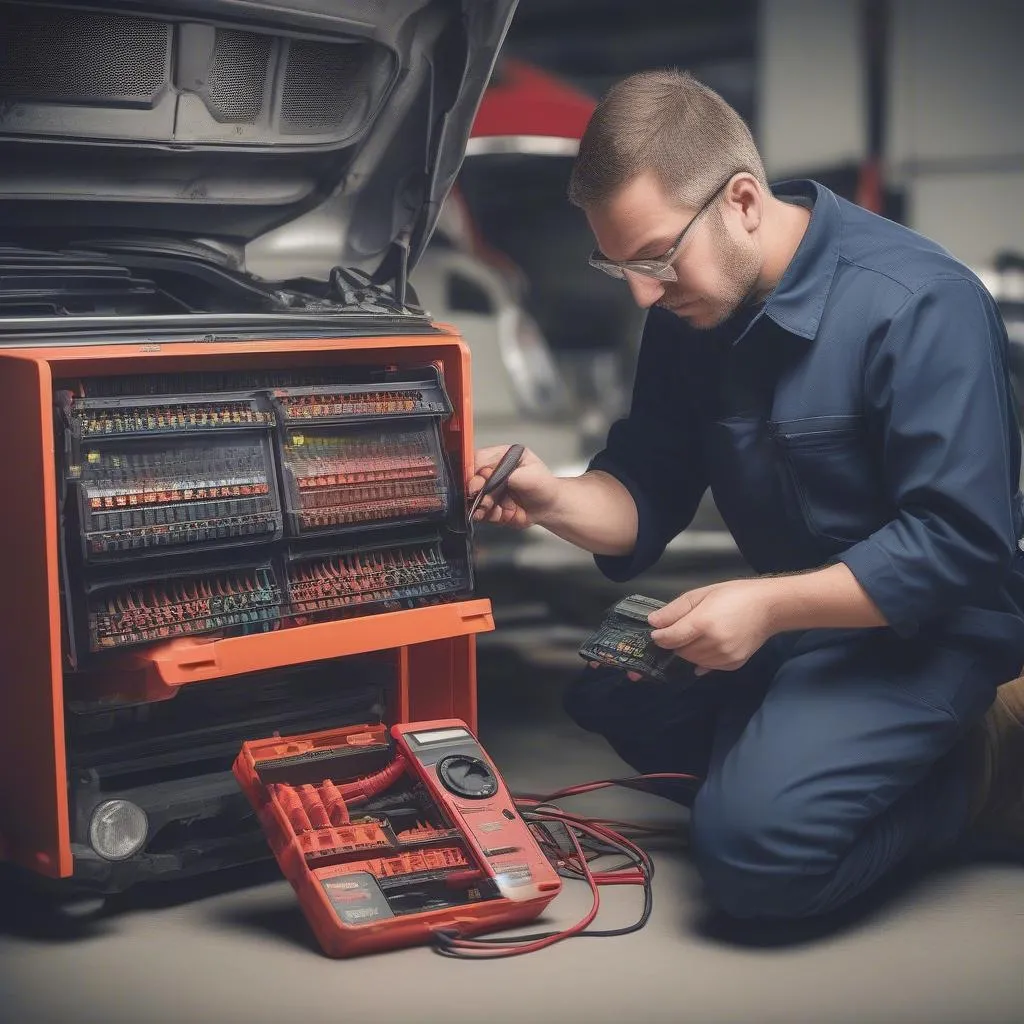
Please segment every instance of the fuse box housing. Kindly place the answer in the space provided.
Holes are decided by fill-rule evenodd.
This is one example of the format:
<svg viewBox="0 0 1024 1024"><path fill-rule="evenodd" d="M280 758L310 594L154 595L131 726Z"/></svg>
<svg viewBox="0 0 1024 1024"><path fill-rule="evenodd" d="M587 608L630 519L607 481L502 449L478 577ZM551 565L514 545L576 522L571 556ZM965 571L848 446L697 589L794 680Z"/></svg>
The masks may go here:
<svg viewBox="0 0 1024 1024"><path fill-rule="evenodd" d="M98 750L118 747L166 702L220 688L237 702L248 692L273 695L263 719L241 700L233 734L231 712L218 711L218 742L251 740L273 733L277 714L294 723L303 716L291 679L316 677L314 691L339 727L370 712L342 699L345 686L362 687L383 725L448 717L476 724L475 634L494 628L490 604L473 593L472 554L465 522L465 485L473 467L469 351L455 331L421 323L408 332L337 327L260 333L251 329L211 337L113 337L82 342L65 333L0 351L0 419L12 444L0 521L10 551L0 605L4 627L5 671L0 687L0 856L45 877L120 888L138 879L159 855L146 848L122 864L98 863L84 833L89 801L120 795ZM189 727L164 728L158 767L149 748L142 786L171 785L171 763L194 738L197 710ZM374 485L390 499L395 515L374 514ZM365 461L405 436L381 469ZM188 376L195 390L175 394L165 381ZM145 603L159 584L161 610L155 616ZM233 474L221 472L219 458L230 449ZM304 495L320 490L329 497L304 502Z"/></svg>

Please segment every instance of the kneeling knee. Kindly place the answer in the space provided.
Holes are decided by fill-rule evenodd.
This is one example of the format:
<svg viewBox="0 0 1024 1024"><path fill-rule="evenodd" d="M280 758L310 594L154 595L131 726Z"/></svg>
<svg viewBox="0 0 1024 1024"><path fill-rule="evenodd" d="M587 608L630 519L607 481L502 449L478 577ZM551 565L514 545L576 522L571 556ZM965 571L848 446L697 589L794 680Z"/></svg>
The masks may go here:
<svg viewBox="0 0 1024 1024"><path fill-rule="evenodd" d="M581 728L591 732L604 733L614 728L621 719L621 701L620 691L630 684L626 676L621 670L603 666L596 669L586 668L563 690L562 701L564 712Z"/></svg>
<svg viewBox="0 0 1024 1024"><path fill-rule="evenodd" d="M793 842L791 824L777 808L720 794L710 795L703 789L695 801L691 822L691 845L695 863L710 901L730 916L743 919L800 917L812 912L819 885L826 878L816 872L808 873L806 853Z"/></svg>

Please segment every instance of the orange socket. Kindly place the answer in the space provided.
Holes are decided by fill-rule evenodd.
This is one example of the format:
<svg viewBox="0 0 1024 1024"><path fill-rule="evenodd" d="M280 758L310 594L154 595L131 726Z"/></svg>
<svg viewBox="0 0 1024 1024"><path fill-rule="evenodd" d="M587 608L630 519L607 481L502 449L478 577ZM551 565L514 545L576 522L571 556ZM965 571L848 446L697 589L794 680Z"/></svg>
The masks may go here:
<svg viewBox="0 0 1024 1024"><path fill-rule="evenodd" d="M317 829L330 827L331 823L327 810L317 790L313 785L306 784L299 787L299 795L304 808L313 827Z"/></svg>
<svg viewBox="0 0 1024 1024"><path fill-rule="evenodd" d="M331 824L337 826L347 824L350 820L348 809L344 799L334 782L330 780L324 780L320 787L320 792L328 813Z"/></svg>

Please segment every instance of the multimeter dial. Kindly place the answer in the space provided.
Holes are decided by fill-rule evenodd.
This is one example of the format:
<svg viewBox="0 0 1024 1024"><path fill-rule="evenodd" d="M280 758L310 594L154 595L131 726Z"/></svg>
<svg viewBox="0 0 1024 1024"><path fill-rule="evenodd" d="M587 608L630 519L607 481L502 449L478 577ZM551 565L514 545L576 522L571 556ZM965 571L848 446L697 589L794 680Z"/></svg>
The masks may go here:
<svg viewBox="0 0 1024 1024"><path fill-rule="evenodd" d="M440 780L447 790L459 796L474 799L481 799L493 796L498 790L498 780L490 766L484 761L474 756L463 754L452 754L441 759L437 765L437 773Z"/></svg>

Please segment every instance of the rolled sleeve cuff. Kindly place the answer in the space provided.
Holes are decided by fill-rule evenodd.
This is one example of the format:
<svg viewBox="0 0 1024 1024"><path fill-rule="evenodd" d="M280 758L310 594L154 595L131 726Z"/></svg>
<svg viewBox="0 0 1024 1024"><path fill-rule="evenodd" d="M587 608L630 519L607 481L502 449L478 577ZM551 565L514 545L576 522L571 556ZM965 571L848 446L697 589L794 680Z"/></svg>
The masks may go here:
<svg viewBox="0 0 1024 1024"><path fill-rule="evenodd" d="M629 491L636 507L638 524L636 545L631 553L621 556L594 555L595 564L605 577L614 582L626 582L655 564L662 554L669 539L659 527L657 515L652 503L636 482L615 463L599 453L591 462L587 469L604 472L618 480Z"/></svg>
<svg viewBox="0 0 1024 1024"><path fill-rule="evenodd" d="M837 557L837 561L846 565L883 616L891 629L901 638L913 637L920 629L919 615L913 610L907 607L906 596L907 587L897 567L888 556L884 549L869 538L855 545Z"/></svg>

